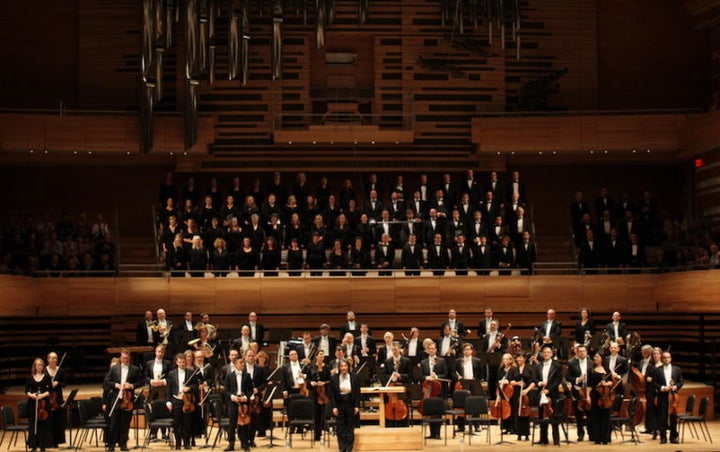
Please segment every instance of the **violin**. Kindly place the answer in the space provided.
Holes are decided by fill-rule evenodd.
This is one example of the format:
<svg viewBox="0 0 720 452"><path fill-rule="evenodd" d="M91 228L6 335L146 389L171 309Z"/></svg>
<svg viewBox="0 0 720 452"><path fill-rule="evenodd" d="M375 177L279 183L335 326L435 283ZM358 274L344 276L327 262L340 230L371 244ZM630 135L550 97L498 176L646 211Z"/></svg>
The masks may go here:
<svg viewBox="0 0 720 452"><path fill-rule="evenodd" d="M42 421L46 421L49 417L49 413L47 407L47 401L44 399L38 399L37 401L36 399L37 407L37 418Z"/></svg>
<svg viewBox="0 0 720 452"><path fill-rule="evenodd" d="M122 399L120 405L120 409L124 411L132 411L134 408L134 395L132 389L123 389L122 392Z"/></svg>
<svg viewBox="0 0 720 452"><path fill-rule="evenodd" d="M591 408L591 403L590 396L587 385L587 374L584 377L582 386L578 390L578 400L577 407L579 411L589 411Z"/></svg>
<svg viewBox="0 0 720 452"><path fill-rule="evenodd" d="M324 385L318 385L316 388L317 403L321 405L324 405L328 403L329 399L326 389Z"/></svg>
<svg viewBox="0 0 720 452"><path fill-rule="evenodd" d="M247 403L238 403L238 409L237 426L243 426L248 425L251 421L249 413L249 408Z"/></svg>
<svg viewBox="0 0 720 452"><path fill-rule="evenodd" d="M605 382L606 382L608 377L612 375L610 372L603 377L602 381L598 384L597 388L598 394L598 405L600 408L607 409L611 408L613 403L612 392L612 386L603 384Z"/></svg>
<svg viewBox="0 0 720 452"><path fill-rule="evenodd" d="M183 393L183 405L182 409L183 413L193 413L195 410L195 396L189 391Z"/></svg>
<svg viewBox="0 0 720 452"><path fill-rule="evenodd" d="M519 403L520 403L518 412L520 417L530 417L531 415L531 411L530 400L528 395L521 395L519 399Z"/></svg>
<svg viewBox="0 0 720 452"><path fill-rule="evenodd" d="M64 353L57 368L55 375L51 378L51 389L49 397L49 402L51 410L55 411L61 408L58 401L60 392L54 389L53 385L55 381L55 379L61 368L67 353Z"/></svg>
<svg viewBox="0 0 720 452"><path fill-rule="evenodd" d="M677 415L679 408L679 396L677 391L670 390L668 393L668 415ZM676 384L672 378L668 386L673 386Z"/></svg>

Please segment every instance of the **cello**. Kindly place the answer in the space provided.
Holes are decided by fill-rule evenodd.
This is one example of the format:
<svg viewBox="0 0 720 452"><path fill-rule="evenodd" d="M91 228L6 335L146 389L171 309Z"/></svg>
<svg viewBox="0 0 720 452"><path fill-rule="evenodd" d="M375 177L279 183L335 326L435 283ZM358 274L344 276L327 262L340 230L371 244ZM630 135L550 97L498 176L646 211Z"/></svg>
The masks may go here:
<svg viewBox="0 0 720 452"><path fill-rule="evenodd" d="M404 401L399 399L397 393L388 393L387 396L388 401L385 406L385 415L387 419L396 421L404 420L408 414L408 408ZM397 373L398 361L395 362L396 369L391 376L386 385L386 387L396 386L392 379L394 377L399 376L398 371Z"/></svg>
<svg viewBox="0 0 720 452"><path fill-rule="evenodd" d="M419 401L418 410L423 415L423 404L424 400L430 397L438 397L442 392L442 386L441 382L437 379L432 379L428 380L425 380L422 384L423 399Z"/></svg>
<svg viewBox="0 0 720 452"><path fill-rule="evenodd" d="M514 388L509 384L503 384L502 389L498 389L498 394L496 398L496 403L490 409L491 416L502 420L508 419L511 415L512 408L510 402L510 398L514 392Z"/></svg>

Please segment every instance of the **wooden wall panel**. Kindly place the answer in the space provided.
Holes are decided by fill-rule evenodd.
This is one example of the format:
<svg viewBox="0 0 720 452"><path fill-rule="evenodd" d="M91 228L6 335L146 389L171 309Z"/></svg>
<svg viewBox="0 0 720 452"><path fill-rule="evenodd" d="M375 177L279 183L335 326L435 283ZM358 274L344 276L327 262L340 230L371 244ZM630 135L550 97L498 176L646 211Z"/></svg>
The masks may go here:
<svg viewBox="0 0 720 452"><path fill-rule="evenodd" d="M243 313L255 310L269 314L344 314L349 308L359 313L441 313L453 308L463 312L481 312L486 306L504 312L543 312L550 307L563 312L576 312L582 305L598 311L655 312L693 312L720 313L720 297L715 289L719 271L698 271L686 273L623 275L503 277L409 278L313 278L289 280L285 278L35 278L0 276L0 290L11 295L0 300L0 308L10 316L40 315L44 316L65 315L83 316L130 315L161 307L171 312L180 313L186 310L222 315Z"/></svg>

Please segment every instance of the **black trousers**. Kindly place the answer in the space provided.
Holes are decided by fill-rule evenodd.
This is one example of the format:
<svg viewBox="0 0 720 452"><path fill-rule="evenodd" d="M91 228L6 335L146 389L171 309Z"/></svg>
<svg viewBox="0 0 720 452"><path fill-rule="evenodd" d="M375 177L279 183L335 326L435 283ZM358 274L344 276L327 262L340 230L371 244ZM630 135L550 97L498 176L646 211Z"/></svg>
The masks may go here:
<svg viewBox="0 0 720 452"><path fill-rule="evenodd" d="M657 401L658 415L656 420L661 439L667 439L667 431L670 430L670 439L678 439L677 420L677 414L668 414L669 407L668 392L659 392L657 395Z"/></svg>
<svg viewBox="0 0 720 452"><path fill-rule="evenodd" d="M175 437L176 445L175 443L176 448L181 446L181 444L187 447L191 446L191 438L194 416L195 416L194 412L187 413L183 412L183 401L173 398L172 403L173 428Z"/></svg>
<svg viewBox="0 0 720 452"><path fill-rule="evenodd" d="M229 421L228 434L228 441L230 446L234 447L236 437L236 433L240 440L242 448L248 447L250 442L249 438L250 434L250 424L239 426L237 425L238 415L238 404L234 402L228 402L227 407Z"/></svg>
<svg viewBox="0 0 720 452"><path fill-rule="evenodd" d="M120 409L120 402L118 402L113 412L109 418L108 445L110 448L117 444L121 447L126 447L127 445L131 418L132 416L132 411L125 411Z"/></svg>
<svg viewBox="0 0 720 452"><path fill-rule="evenodd" d="M338 414L336 419L337 425L337 437L340 451L351 450L354 446L355 435L354 431L356 426L356 417L354 411L355 408L350 400L343 400L336 407L338 410Z"/></svg>

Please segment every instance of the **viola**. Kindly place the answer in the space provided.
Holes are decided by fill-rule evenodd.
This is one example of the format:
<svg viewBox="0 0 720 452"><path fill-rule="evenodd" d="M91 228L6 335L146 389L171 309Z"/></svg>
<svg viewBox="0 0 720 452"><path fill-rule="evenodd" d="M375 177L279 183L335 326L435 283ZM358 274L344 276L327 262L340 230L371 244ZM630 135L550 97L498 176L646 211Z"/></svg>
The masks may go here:
<svg viewBox="0 0 720 452"><path fill-rule="evenodd" d="M328 403L329 399L326 389L324 385L318 385L316 388L317 403L321 405L324 405Z"/></svg>
<svg viewBox="0 0 720 452"><path fill-rule="evenodd" d="M183 413L193 413L195 410L195 398L193 394L189 391L183 393L183 405L182 409Z"/></svg>
<svg viewBox="0 0 720 452"><path fill-rule="evenodd" d="M519 416L522 417L530 417L531 415L531 411L530 400L528 395L523 395L520 397Z"/></svg>
<svg viewBox="0 0 720 452"><path fill-rule="evenodd" d="M134 395L132 390L128 389L124 389L122 392L122 399L120 405L120 409L124 411L132 411L134 408Z"/></svg>
<svg viewBox="0 0 720 452"><path fill-rule="evenodd" d="M54 383L57 376L60 370L67 355L67 353L64 353L56 370L54 375L52 376L51 383L51 391L49 397L49 402L51 410L55 411L61 408L58 400L59 398L60 390L56 390L52 385Z"/></svg>
<svg viewBox="0 0 720 452"><path fill-rule="evenodd" d="M49 402L50 408L53 412L60 409L60 406L58 400L58 393L53 390L54 391L50 392L49 398Z"/></svg>
<svg viewBox="0 0 720 452"><path fill-rule="evenodd" d="M243 426L248 425L251 421L249 413L249 408L247 403L238 403L238 409L237 426Z"/></svg>
<svg viewBox="0 0 720 452"><path fill-rule="evenodd" d="M668 415L677 415L679 411L679 396L677 392L672 390L668 392ZM675 384L674 380L671 379L669 386L674 386Z"/></svg>

